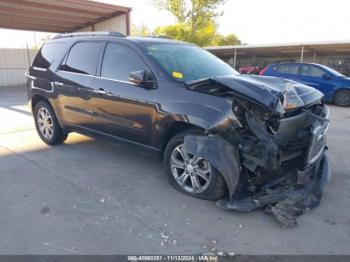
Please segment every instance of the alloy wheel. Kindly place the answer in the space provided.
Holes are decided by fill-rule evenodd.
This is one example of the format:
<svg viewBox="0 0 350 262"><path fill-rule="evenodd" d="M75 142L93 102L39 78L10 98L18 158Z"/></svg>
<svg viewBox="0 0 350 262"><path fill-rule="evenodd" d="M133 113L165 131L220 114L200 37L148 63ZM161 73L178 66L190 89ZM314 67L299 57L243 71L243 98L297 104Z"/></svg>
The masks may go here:
<svg viewBox="0 0 350 262"><path fill-rule="evenodd" d="M350 99L350 92L341 92L338 97L338 103L341 105L347 105L349 103Z"/></svg>
<svg viewBox="0 0 350 262"><path fill-rule="evenodd" d="M53 120L51 115L47 108L42 107L38 110L37 117L37 122L40 132L45 138L49 140L52 138L53 134Z"/></svg>
<svg viewBox="0 0 350 262"><path fill-rule="evenodd" d="M203 192L207 189L210 184L212 171L210 165L208 161L204 159L191 154L185 153L183 150L183 144L176 146L171 155L170 166L172 174L176 181L185 191L196 194Z"/></svg>

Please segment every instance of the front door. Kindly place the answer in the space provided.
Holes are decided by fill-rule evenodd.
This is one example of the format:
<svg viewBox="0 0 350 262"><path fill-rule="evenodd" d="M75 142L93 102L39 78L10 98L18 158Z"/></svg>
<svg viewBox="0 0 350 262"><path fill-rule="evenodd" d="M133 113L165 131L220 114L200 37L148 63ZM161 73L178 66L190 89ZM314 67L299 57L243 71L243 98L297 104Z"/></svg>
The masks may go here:
<svg viewBox="0 0 350 262"><path fill-rule="evenodd" d="M317 66L313 65L309 65L305 64L307 65L301 65L300 70L299 81L320 91L326 95L329 90L333 90L334 84L332 80L333 79L328 79L324 77L325 74L329 75L329 73L321 68Z"/></svg>
<svg viewBox="0 0 350 262"><path fill-rule="evenodd" d="M154 88L138 86L128 81L130 72L141 70L146 70L150 73L151 72L149 68L138 53L132 47L117 43L108 43L106 46L101 66L100 76L96 77L93 81L92 87L94 91L92 102L94 114L94 121L95 127L98 131L122 138L146 145L151 145L151 141L154 118L156 115L155 92Z"/></svg>

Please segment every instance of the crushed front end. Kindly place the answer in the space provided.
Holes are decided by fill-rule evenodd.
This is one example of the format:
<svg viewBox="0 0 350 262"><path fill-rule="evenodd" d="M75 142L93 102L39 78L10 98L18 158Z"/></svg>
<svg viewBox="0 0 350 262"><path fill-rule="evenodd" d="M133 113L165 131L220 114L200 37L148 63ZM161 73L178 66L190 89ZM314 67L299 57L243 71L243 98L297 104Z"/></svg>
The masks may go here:
<svg viewBox="0 0 350 262"><path fill-rule="evenodd" d="M228 187L229 194L227 198L217 201L218 207L242 211L249 211L262 208L271 213L285 226L293 226L297 224L296 217L319 205L322 194L330 178L329 162L325 153L327 149L326 142L326 134L329 124L329 109L318 100L306 105L286 104L288 97L280 97L280 103L285 110L273 110L236 95L231 92L230 94L233 100L232 110L238 124L222 130L215 128L207 131L207 136L186 136L184 146L186 151L207 159L224 177ZM299 96L291 94L289 101Z"/></svg>

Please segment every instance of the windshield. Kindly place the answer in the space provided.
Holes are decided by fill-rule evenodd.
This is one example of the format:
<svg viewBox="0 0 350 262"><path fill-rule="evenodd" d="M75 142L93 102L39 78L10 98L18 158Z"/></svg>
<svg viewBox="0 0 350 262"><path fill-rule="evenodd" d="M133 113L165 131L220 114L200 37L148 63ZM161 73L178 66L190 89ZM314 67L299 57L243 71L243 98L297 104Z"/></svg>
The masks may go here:
<svg viewBox="0 0 350 262"><path fill-rule="evenodd" d="M147 53L158 61L158 62L169 74L175 78L185 82L216 76L235 75L239 73L233 69L233 68L215 56L203 49L195 46L175 44L152 44L147 46Z"/></svg>
<svg viewBox="0 0 350 262"><path fill-rule="evenodd" d="M320 66L325 69L331 73L332 74L338 77L345 77L344 75L337 71L329 67L322 65Z"/></svg>

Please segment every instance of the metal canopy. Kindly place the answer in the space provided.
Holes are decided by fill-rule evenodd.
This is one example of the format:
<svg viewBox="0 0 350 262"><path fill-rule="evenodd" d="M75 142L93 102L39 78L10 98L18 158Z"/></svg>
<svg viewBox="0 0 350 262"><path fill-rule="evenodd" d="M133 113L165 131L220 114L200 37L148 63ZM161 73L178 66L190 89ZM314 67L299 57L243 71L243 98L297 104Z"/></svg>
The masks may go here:
<svg viewBox="0 0 350 262"><path fill-rule="evenodd" d="M285 56L300 56L301 54L306 55L315 55L313 54L322 55L337 55L350 54L350 41L343 41L341 42L329 42L297 43L285 44L263 45L245 45L229 46L207 47L207 50L213 53L218 56L223 57L233 56L235 53L241 57L248 57L254 54L262 57L267 56L274 56L278 55Z"/></svg>
<svg viewBox="0 0 350 262"><path fill-rule="evenodd" d="M85 0L32 0L0 0L0 28L26 30L61 33L66 32L72 32L108 19L114 17L124 14L127 14L127 32L130 25L128 25L130 8L98 2L96 2Z"/></svg>

